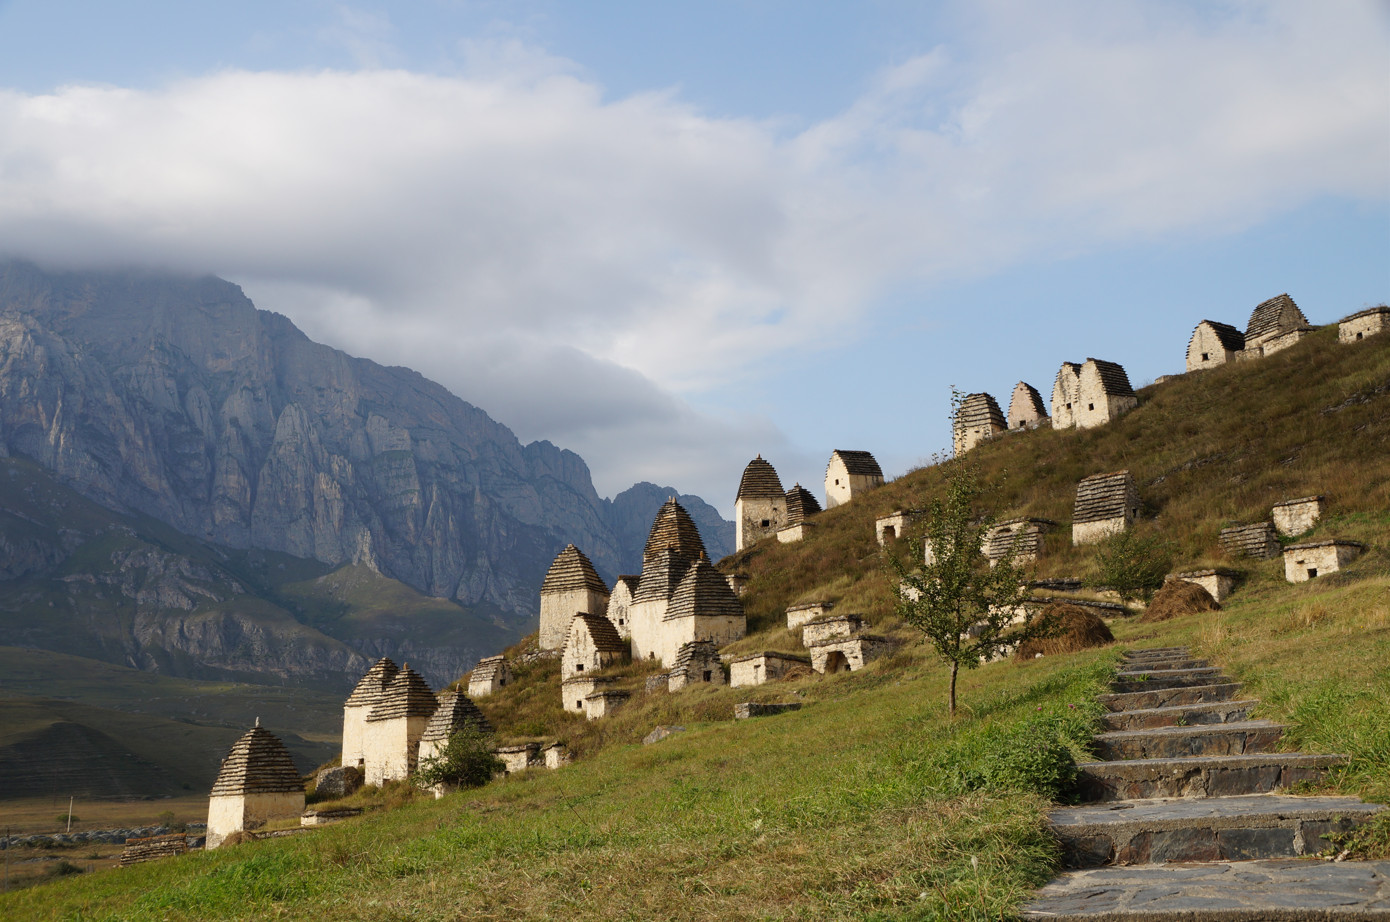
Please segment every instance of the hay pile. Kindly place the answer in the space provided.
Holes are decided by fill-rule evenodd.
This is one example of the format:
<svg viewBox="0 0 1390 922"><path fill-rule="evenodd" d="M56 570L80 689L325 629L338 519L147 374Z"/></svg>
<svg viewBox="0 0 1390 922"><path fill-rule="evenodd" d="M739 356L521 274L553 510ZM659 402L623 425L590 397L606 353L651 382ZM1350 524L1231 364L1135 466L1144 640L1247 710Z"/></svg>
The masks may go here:
<svg viewBox="0 0 1390 922"><path fill-rule="evenodd" d="M1026 641L1017 648L1013 657L1016 662L1032 660L1039 654L1046 656L1080 651L1113 642L1114 638L1109 628L1099 616L1080 606L1063 603L1051 603L1034 618L1051 619L1058 629L1052 636Z"/></svg>
<svg viewBox="0 0 1390 922"><path fill-rule="evenodd" d="M1143 615L1139 619L1141 623L1153 623L1200 612L1221 610L1220 604L1203 588L1197 584L1178 579L1169 579L1154 596Z"/></svg>

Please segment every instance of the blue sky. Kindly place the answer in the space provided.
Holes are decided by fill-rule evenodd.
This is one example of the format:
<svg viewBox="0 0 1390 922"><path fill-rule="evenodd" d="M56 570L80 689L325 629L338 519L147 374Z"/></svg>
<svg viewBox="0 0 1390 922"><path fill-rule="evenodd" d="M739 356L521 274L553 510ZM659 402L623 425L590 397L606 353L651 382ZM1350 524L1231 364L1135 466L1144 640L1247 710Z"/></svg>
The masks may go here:
<svg viewBox="0 0 1390 922"><path fill-rule="evenodd" d="M1256 302L1287 290L1317 324L1390 298L1390 13L1369 2L824 3L296 2L18 2L0 2L0 251L64 265L144 264L225 276L323 342L434 377L530 439L547 438L584 455L605 495L645 478L701 494L728 512L743 463L760 451L791 482L818 487L831 448L869 448L896 475L949 443L949 386L1007 397L1020 378L1048 394L1059 363L1094 356L1124 363L1136 385L1181 369L1188 334L1205 317L1242 326Z"/></svg>

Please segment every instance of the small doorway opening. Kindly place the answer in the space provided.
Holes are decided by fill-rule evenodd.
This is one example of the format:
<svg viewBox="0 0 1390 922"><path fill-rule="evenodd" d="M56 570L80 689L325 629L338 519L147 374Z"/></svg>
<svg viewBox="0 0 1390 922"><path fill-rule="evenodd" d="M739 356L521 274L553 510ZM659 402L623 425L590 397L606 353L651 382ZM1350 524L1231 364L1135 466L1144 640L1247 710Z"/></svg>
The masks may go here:
<svg viewBox="0 0 1390 922"><path fill-rule="evenodd" d="M837 651L833 651L827 655L824 672L828 675L841 673L850 671L850 666L847 658L844 653Z"/></svg>
<svg viewBox="0 0 1390 922"><path fill-rule="evenodd" d="M1318 574L1317 568L1307 568L1307 574L1309 578L1316 578Z"/></svg>

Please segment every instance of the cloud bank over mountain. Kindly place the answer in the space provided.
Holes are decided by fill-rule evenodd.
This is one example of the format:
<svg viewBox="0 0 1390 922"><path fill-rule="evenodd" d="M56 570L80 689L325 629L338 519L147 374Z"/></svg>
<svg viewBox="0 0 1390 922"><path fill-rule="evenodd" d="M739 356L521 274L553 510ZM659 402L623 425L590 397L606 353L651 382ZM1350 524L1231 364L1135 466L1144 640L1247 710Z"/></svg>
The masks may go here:
<svg viewBox="0 0 1390 922"><path fill-rule="evenodd" d="M370 66L354 71L221 71L172 80L154 89L72 84L44 94L0 90L0 251L62 266L136 263L218 274L241 283L260 307L285 313L314 337L355 354L414 367L511 426L523 439L547 438L587 458L604 493L642 479L673 483L723 505L747 456L801 451L757 400L731 405L728 393L755 386L794 357L840 346L895 293L1132 242L1245 228L1325 196L1384 206L1390 157L1383 53L1390 28L1376 4L1245 3L1212 12L1174 4L992 4L966 11L950 40L884 68L849 108L821 121L746 118L698 110L672 89L614 97L575 64L510 41L471 45L466 68L452 76Z"/></svg>

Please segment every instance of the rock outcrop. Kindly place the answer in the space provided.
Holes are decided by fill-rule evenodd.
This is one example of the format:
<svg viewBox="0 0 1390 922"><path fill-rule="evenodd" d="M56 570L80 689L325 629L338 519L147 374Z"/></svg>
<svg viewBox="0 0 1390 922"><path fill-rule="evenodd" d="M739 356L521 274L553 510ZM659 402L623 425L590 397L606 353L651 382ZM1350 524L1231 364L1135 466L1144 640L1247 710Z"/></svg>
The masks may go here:
<svg viewBox="0 0 1390 922"><path fill-rule="evenodd" d="M535 614L537 588L553 555L569 541L580 545L610 578L640 558L647 523L672 491L643 483L609 501L597 496L582 458L545 441L522 446L512 432L480 410L407 368L385 367L313 342L283 316L256 309L236 285L212 277L192 278L129 271L52 273L25 262L0 263L0 455L22 456L56 473L63 482L110 509L152 516L191 536L228 547L273 550L334 565L359 561L430 596L493 606L520 622ZM189 609L202 584L174 568L148 588L174 609ZM9 574L53 565L53 551L10 538ZM714 543L733 527L695 497L682 497Z"/></svg>

